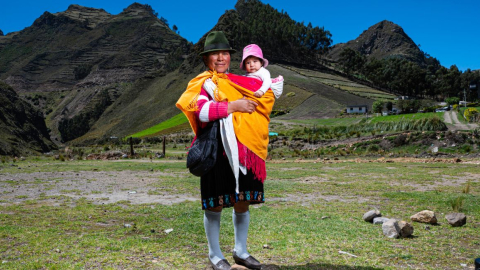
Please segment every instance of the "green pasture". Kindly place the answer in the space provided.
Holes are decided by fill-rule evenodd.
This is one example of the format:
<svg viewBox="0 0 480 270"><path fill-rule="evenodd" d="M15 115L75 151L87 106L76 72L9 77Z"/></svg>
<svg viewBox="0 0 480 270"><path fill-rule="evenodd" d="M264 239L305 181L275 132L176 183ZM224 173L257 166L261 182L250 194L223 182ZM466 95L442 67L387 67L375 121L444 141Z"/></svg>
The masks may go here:
<svg viewBox="0 0 480 270"><path fill-rule="evenodd" d="M397 122L413 120L424 119L428 119L437 117L441 119L443 119L443 112L439 113L432 112L430 113L419 113L405 114L393 115L381 116L383 115L376 116L376 114L372 114L375 116L369 118L368 122L370 123L385 122Z"/></svg>
<svg viewBox="0 0 480 270"><path fill-rule="evenodd" d="M287 122L302 124L310 125L325 126L346 126L358 123L359 122L366 117L360 116L356 117L335 118L313 119L306 119L290 120ZM271 122L275 122L275 119L274 121Z"/></svg>
<svg viewBox="0 0 480 270"><path fill-rule="evenodd" d="M188 122L188 120L184 114L180 113L173 117L154 126L136 133L126 137L136 137L140 138L150 136L152 136L164 130L175 127Z"/></svg>
<svg viewBox="0 0 480 270"><path fill-rule="evenodd" d="M308 160L299 162L292 160L267 162L268 179L265 183L266 204L251 206L251 222L248 243L250 253L271 269L473 269L473 259L479 256L480 200L480 173L477 159L459 163L400 161L393 160L389 164L373 160L360 162L346 160L330 163ZM11 192L21 186L32 189L44 189L47 180L33 177L35 173L56 172L55 181L62 182L62 175L71 172L80 176L92 171L105 172L113 177L123 172L146 175L162 172L149 187L150 191L135 196L161 196L165 194L199 197L199 179L189 174L185 168L185 161L139 159L116 161L55 161L43 158L28 158L14 164L0 164L0 258L2 269L204 269L207 265L207 242L204 234L203 215L199 202L183 202L170 205L156 203L134 204L127 200L111 203L90 201L82 189L59 191L57 196L27 195L11 198ZM414 229L413 237L401 239L389 239L383 235L381 226L362 221L362 214L374 208L380 209L383 216L408 221L411 215L426 209L434 211L439 221L438 226L412 222ZM233 263L230 253L234 243L230 209L223 212L221 228L221 245L227 259ZM450 227L444 217L451 212L455 201L461 201L460 210L467 215L467 224L462 227ZM92 184L103 179L91 179ZM121 190L121 180L115 186ZM165 233L166 229L173 229L172 233ZM340 250L356 256L339 253Z"/></svg>

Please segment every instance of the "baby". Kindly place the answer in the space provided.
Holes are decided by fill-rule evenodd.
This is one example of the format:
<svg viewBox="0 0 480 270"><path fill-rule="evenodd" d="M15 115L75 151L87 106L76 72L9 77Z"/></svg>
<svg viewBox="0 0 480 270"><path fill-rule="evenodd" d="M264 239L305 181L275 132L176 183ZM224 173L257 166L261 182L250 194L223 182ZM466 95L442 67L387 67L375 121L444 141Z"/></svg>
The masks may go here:
<svg viewBox="0 0 480 270"><path fill-rule="evenodd" d="M271 88L276 98L280 97L283 91L283 78L281 75L278 77L272 80L270 73L266 68L268 64L268 60L264 58L261 48L255 44L250 44L243 49L243 54L242 61L240 64L240 68L246 71L246 77L253 77L259 79L263 82L261 88L255 92L254 91L254 96L258 98L262 97L267 90Z"/></svg>

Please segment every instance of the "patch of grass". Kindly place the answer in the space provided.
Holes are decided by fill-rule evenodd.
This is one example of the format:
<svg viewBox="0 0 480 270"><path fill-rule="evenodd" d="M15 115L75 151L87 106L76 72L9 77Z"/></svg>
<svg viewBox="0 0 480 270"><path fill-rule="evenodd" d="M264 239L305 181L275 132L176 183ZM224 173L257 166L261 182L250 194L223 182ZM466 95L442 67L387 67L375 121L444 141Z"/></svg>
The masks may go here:
<svg viewBox="0 0 480 270"><path fill-rule="evenodd" d="M426 119L438 118L438 113L416 113L414 114L401 114L397 115L379 116L375 116L369 119L369 123L388 122L398 122L411 120Z"/></svg>
<svg viewBox="0 0 480 270"><path fill-rule="evenodd" d="M153 136L162 131L162 130L169 129L174 127L188 122L188 120L184 114L182 113L181 113L159 124L154 126L147 129L131 135L126 137L136 137L140 138L148 136Z"/></svg>

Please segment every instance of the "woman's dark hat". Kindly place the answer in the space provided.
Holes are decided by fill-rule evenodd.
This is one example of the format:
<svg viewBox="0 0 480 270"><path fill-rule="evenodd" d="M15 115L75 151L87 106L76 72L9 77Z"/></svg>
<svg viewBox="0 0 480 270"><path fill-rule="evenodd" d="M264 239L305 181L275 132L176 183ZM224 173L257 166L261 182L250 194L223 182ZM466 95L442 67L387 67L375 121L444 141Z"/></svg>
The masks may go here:
<svg viewBox="0 0 480 270"><path fill-rule="evenodd" d="M207 35L204 46L204 51L199 54L201 56L214 51L219 51L228 50L231 54L236 52L229 44L228 40L227 39L222 31L212 31Z"/></svg>

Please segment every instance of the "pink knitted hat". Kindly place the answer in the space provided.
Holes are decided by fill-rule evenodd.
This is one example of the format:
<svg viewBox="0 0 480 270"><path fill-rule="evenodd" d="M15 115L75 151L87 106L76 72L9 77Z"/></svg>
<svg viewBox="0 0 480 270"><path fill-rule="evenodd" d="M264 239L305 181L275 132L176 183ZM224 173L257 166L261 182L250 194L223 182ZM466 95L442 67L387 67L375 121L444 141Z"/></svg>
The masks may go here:
<svg viewBox="0 0 480 270"><path fill-rule="evenodd" d="M243 70L245 70L244 64L244 60L248 57L250 56L254 56L263 60L263 67L267 67L268 63L268 60L264 58L263 59L263 54L261 49L258 45L254 44L249 44L251 45L247 45L243 50L243 54L242 61L240 64L240 68Z"/></svg>

